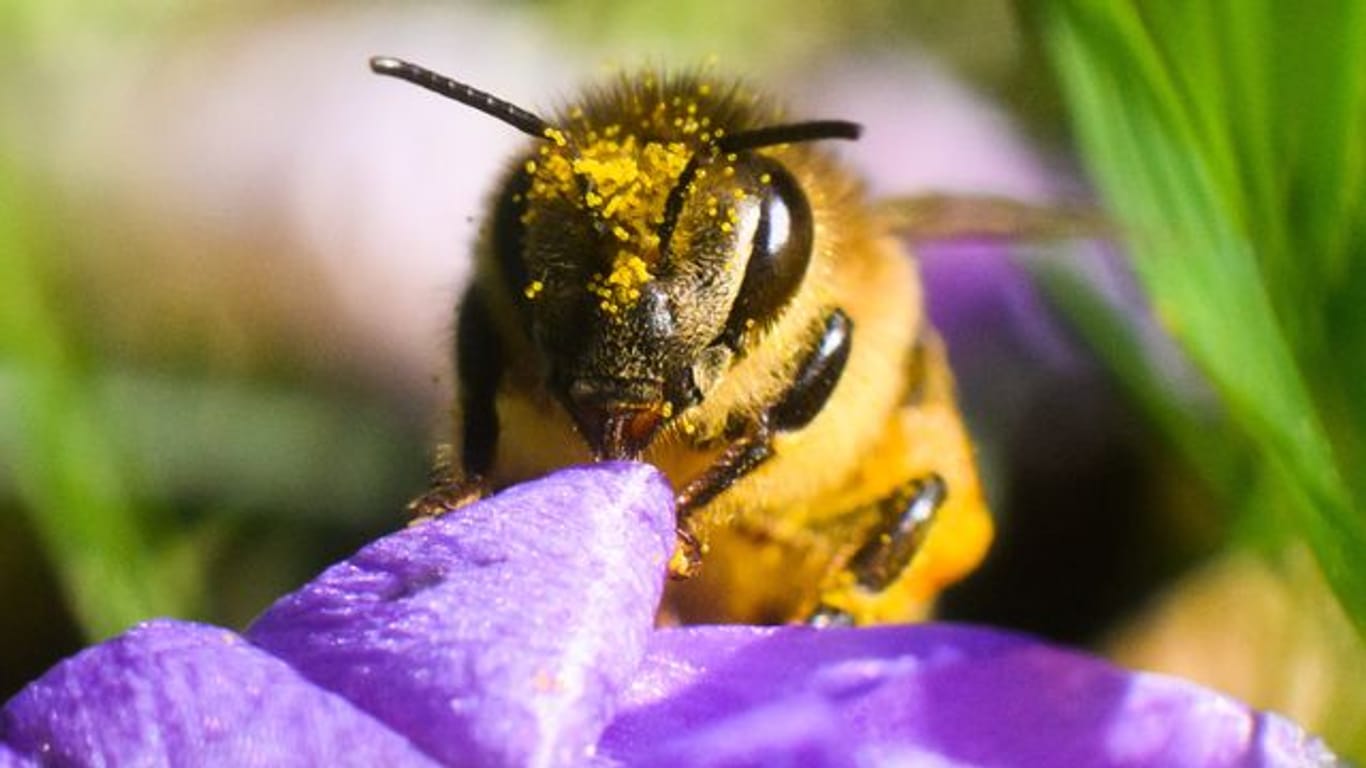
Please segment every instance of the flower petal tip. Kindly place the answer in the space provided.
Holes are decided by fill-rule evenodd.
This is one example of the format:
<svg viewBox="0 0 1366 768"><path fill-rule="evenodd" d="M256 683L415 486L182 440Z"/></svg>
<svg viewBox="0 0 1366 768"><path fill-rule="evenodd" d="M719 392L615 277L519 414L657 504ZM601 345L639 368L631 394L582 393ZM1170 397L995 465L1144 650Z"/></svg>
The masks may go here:
<svg viewBox="0 0 1366 768"><path fill-rule="evenodd" d="M442 761L499 764L553 764L583 761L611 716L613 703L642 658L662 590L667 559L674 544L672 490L658 472L642 465L621 463L569 468L374 542L268 610L247 632L251 640L386 723Z"/></svg>

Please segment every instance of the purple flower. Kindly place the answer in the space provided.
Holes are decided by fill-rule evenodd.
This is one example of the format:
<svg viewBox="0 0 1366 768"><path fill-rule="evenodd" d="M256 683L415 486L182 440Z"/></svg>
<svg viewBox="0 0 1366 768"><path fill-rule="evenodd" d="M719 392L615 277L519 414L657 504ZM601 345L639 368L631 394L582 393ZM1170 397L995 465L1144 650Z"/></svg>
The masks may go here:
<svg viewBox="0 0 1366 768"><path fill-rule="evenodd" d="M661 476L643 465L609 464L564 471L442 518L380 539L275 604L244 634L181 621L155 620L62 662L7 703L0 713L0 767L27 765L813 765L1111 765L1212 766L1333 764L1328 750L1292 723L1176 679L1125 672L1099 660L994 630L934 624L850 630L732 626L651 629L673 540L672 493Z"/></svg>

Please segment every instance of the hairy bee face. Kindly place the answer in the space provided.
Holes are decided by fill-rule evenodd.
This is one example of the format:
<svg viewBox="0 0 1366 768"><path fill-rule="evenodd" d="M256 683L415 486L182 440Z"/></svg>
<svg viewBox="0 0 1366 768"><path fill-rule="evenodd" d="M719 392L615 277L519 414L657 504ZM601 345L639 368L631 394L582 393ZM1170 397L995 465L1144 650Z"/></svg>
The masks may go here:
<svg viewBox="0 0 1366 768"><path fill-rule="evenodd" d="M594 133L551 144L515 171L502 192L494 214L494 249L507 284L520 287L523 324L537 351L546 384L574 418L591 449L602 458L635 457L672 416L703 401L737 357L747 329L772 318L799 288L812 254L812 210L796 181L777 160L753 153L722 153L688 142L605 138Z"/></svg>

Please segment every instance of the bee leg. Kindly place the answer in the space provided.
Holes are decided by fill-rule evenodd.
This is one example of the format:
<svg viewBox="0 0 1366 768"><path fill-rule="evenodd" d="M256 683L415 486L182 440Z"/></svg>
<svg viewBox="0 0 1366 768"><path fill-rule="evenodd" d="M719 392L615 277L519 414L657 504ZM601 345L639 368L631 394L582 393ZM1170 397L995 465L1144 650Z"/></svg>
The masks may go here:
<svg viewBox="0 0 1366 768"><path fill-rule="evenodd" d="M415 522L448 513L484 497L490 491L485 478L495 456L499 427L495 403L496 393L503 366L502 352L483 296L477 283L466 292L457 320L456 363L460 387L463 424L458 473L454 446L447 444L439 446L432 470L429 490L408 504L407 509Z"/></svg>
<svg viewBox="0 0 1366 768"><path fill-rule="evenodd" d="M718 459L679 493L676 500L681 538L686 548L688 540L696 544L689 522L693 513L710 502L736 482L756 469L774 455L773 440L776 434L804 428L823 408L839 380L851 349L852 321L842 309L835 309L826 316L822 333L814 341L796 371L791 386L729 445ZM700 559L700 553L694 553L690 560L695 563ZM674 572L682 578L692 574Z"/></svg>
<svg viewBox="0 0 1366 768"><path fill-rule="evenodd" d="M677 541L675 550L668 564L668 573L670 578L674 580L685 580L692 577L698 573L701 566L703 550L702 546L694 533L687 526L680 526L676 531Z"/></svg>
<svg viewBox="0 0 1366 768"><path fill-rule="evenodd" d="M742 477L753 471L773 455L772 438L773 434L766 417L761 417L740 437L730 444L718 459L700 475L692 480L677 496L676 503L680 521L686 521L694 511L704 506Z"/></svg>
<svg viewBox="0 0 1366 768"><path fill-rule="evenodd" d="M406 508L411 524L416 524L458 509L485 496L488 491L487 483L478 475L457 475L453 446L447 442L438 445L429 475L430 484L428 491L408 503Z"/></svg>
<svg viewBox="0 0 1366 768"><path fill-rule="evenodd" d="M931 474L907 483L876 504L878 521L868 534L864 543L845 564L843 569L862 590L874 593L883 591L896 581L911 563L925 540L937 512L947 497L947 485L939 475ZM813 612L807 622L819 626L842 626L854 624L853 618L847 611L823 602Z"/></svg>
<svg viewBox="0 0 1366 768"><path fill-rule="evenodd" d="M470 477L449 484L436 486L408 503L406 510L410 517L410 524L417 524L459 509L484 497L489 491L486 481L479 477Z"/></svg>
<svg viewBox="0 0 1366 768"><path fill-rule="evenodd" d="M692 527L691 518L695 511L708 503L742 477L751 472L773 455L772 434L765 418L760 417L744 434L729 445L719 458L700 475L692 480L676 497L678 547L669 564L669 576L676 580L691 578L700 570L704 549Z"/></svg>

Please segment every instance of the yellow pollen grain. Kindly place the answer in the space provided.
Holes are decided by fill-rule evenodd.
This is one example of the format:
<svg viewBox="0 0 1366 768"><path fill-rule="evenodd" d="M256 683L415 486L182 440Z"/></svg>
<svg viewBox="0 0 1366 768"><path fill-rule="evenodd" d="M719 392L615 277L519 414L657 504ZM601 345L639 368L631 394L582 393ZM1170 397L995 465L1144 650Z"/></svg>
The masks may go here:
<svg viewBox="0 0 1366 768"><path fill-rule="evenodd" d="M767 173L763 173L759 179L761 183L766 184L771 183L772 179L771 174Z"/></svg>
<svg viewBox="0 0 1366 768"><path fill-rule="evenodd" d="M615 258L612 271L604 277L599 273L594 275L587 285L588 291L600 299L599 306L605 313L615 316L637 303L641 296L641 287L654 279L647 264L643 259L627 250L621 250Z"/></svg>
<svg viewBox="0 0 1366 768"><path fill-rule="evenodd" d="M663 418L670 418L673 414L673 404L666 401L661 408L661 414Z"/></svg>
<svg viewBox="0 0 1366 768"><path fill-rule="evenodd" d="M668 196L692 156L692 148L683 142L642 141L641 136L615 124L586 131L566 148L555 147L541 162L527 165L533 179L526 199L531 203L561 199L593 212L620 247L605 275L596 273L586 286L604 313L617 317L641 299L643 286L653 280L650 261L657 258L660 243L656 228L663 219ZM668 113L657 118L658 126L674 116Z"/></svg>
<svg viewBox="0 0 1366 768"><path fill-rule="evenodd" d="M543 282L539 280L532 280L526 287L523 292L526 298L533 301L542 291L545 288Z"/></svg>
<svg viewBox="0 0 1366 768"><path fill-rule="evenodd" d="M528 160L525 165L525 169L528 174L535 174L537 170L537 164L535 160Z"/></svg>

